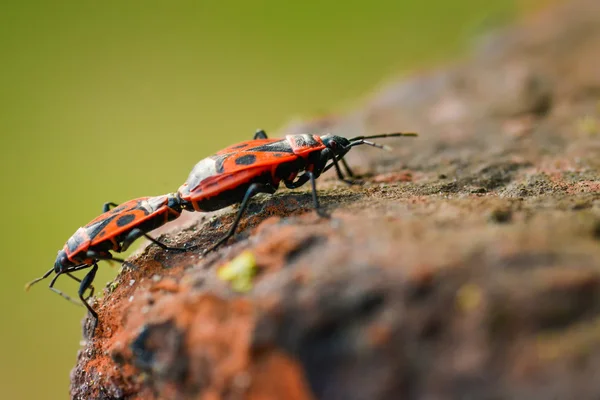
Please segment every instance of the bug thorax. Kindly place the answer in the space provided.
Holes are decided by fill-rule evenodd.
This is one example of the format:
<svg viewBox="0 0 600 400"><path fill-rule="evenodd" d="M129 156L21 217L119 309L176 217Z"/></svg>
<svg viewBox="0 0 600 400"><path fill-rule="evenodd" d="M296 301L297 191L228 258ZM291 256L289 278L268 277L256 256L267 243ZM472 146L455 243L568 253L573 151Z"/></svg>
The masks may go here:
<svg viewBox="0 0 600 400"><path fill-rule="evenodd" d="M335 135L329 134L321 136L321 139L326 147L332 150L334 154L338 155L342 155L348 152L350 148L350 144L351 144L349 140L343 137Z"/></svg>
<svg viewBox="0 0 600 400"><path fill-rule="evenodd" d="M54 270L57 274L74 265L68 258L66 251L63 249L58 252L54 266Z"/></svg>

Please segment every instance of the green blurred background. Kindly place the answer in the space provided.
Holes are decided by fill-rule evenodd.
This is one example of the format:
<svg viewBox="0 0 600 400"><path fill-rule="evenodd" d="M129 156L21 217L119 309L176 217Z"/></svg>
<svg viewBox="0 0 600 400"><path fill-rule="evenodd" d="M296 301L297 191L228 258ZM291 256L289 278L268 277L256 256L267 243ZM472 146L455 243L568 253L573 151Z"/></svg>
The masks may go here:
<svg viewBox="0 0 600 400"><path fill-rule="evenodd" d="M2 181L2 274L0 295L4 321L0 336L0 385L5 399L59 399L68 397L69 372L75 361L81 333L80 322L85 310L71 305L40 285L26 295L22 284L52 267L56 253L75 230L99 214L104 201L121 202L138 196L162 194L177 189L197 161L230 143L250 138L256 128L274 131L291 119L341 110L388 78L436 63L464 51L472 37L493 25L507 22L548 2L544 0L489 0L319 1L285 2L280 0L212 2L113 1L95 2L69 0L54 2L3 2L0 6L0 141ZM116 274L116 269L104 266L96 284L100 288ZM58 286L75 294L76 286L65 279Z"/></svg>

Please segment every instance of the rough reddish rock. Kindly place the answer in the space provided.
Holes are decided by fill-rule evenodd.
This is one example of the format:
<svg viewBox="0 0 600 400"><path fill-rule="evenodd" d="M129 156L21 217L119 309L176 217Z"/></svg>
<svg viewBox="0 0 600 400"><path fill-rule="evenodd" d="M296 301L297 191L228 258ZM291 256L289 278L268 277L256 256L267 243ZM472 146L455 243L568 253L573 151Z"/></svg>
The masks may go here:
<svg viewBox="0 0 600 400"><path fill-rule="evenodd" d="M348 135L404 130L421 132L420 138L385 142L396 147L391 154L364 147L353 151L347 159L363 175L364 186L350 187L337 182L331 174L318 180L322 201L333 218L320 220L311 209L310 192L282 190L277 196L257 198L231 244L203 258L196 254L169 254L151 245L127 261L135 267L125 268L95 304L101 321L96 335L84 344L71 375L71 396L77 399L440 399L596 399L600 397L600 1L580 0L552 9L503 32L483 38L470 60L386 86L352 114L288 126L286 132L332 132ZM227 210L212 216L190 214L165 229L163 239L175 243L211 243L226 231L236 210ZM217 268L248 249L255 255L258 272L249 293L238 293L216 275Z"/></svg>

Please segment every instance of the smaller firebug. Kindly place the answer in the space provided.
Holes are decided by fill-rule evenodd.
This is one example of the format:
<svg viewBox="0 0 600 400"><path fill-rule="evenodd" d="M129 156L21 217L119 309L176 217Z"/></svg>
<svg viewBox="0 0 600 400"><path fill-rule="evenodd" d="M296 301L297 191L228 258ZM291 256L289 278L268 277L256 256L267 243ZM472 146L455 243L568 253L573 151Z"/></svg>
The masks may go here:
<svg viewBox="0 0 600 400"><path fill-rule="evenodd" d="M169 250L181 250L166 245L151 237L147 233L180 216L182 208L186 207L186 202L181 199L178 194L168 194L160 196L138 198L118 205L114 203L106 203L103 209L104 213L76 231L67 241L63 248L58 252L54 266L43 275L27 284L26 289L38 282L47 278L53 273L56 273L49 285L50 289L72 302L79 304L69 296L54 287L59 276L65 275L80 283L78 293L79 298L94 319L93 332L97 326L98 315L87 301L94 294L94 288L92 284L98 268L98 261L102 260L125 261L112 256L111 252L124 252L137 239L142 236L164 249ZM81 280L71 273L91 268ZM84 295L89 288L89 295Z"/></svg>

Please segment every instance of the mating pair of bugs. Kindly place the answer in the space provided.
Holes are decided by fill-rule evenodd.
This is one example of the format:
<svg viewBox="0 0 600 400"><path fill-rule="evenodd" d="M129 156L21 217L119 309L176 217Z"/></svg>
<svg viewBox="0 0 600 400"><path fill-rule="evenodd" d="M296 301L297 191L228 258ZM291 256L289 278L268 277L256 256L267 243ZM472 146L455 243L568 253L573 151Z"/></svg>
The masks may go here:
<svg viewBox="0 0 600 400"><path fill-rule="evenodd" d="M315 181L322 173L334 167L340 180L350 184L354 175L343 158L351 148L360 145L368 145L383 149L387 147L369 141L369 139L417 135L413 133L394 133L369 136L360 136L350 139L329 134L321 136L305 134L289 135L282 139L269 139L263 130L258 130L252 140L233 145L197 163L184 183L177 192L161 196L137 198L121 204L106 203L102 214L83 227L79 228L58 253L54 266L42 276L27 284L26 289L55 273L49 288L74 303L72 298L54 287L59 276L65 275L79 282L78 297L94 319L93 332L98 324L98 313L86 302L94 293L93 283L100 260L125 261L112 256L111 252L123 252L137 239L143 236L164 250L177 251L193 251L201 245L194 245L181 248L169 246L149 236L149 232L179 217L182 211L214 211L237 203L241 205L233 223L226 235L206 250L204 254L213 250L233 235L251 198L258 193L274 194L281 181L289 188L298 188L310 180L314 207L320 216L326 216L319 204ZM90 269L81 280L73 272Z"/></svg>

